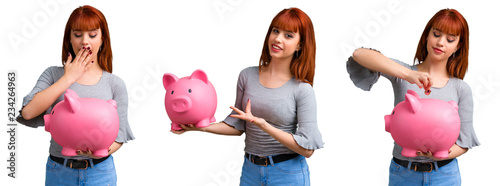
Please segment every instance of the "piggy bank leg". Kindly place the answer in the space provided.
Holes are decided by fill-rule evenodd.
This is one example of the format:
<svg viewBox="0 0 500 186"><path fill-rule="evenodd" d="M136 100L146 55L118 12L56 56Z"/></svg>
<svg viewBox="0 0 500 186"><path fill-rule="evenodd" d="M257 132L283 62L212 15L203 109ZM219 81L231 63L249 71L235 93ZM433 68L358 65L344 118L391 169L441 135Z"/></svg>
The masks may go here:
<svg viewBox="0 0 500 186"><path fill-rule="evenodd" d="M433 156L440 159L445 159L449 157L449 153L448 150L444 150L442 151L437 151L433 153Z"/></svg>
<svg viewBox="0 0 500 186"><path fill-rule="evenodd" d="M79 154L76 153L76 149L68 147L63 147L61 153L62 155L67 156L75 156Z"/></svg>
<svg viewBox="0 0 500 186"><path fill-rule="evenodd" d="M105 157L109 155L108 152L109 149L100 149L93 152L93 154L94 156L99 157Z"/></svg>
<svg viewBox="0 0 500 186"><path fill-rule="evenodd" d="M417 155L417 151L414 149L405 148L403 147L401 154L402 156L409 157L416 157Z"/></svg>
<svg viewBox="0 0 500 186"><path fill-rule="evenodd" d="M210 126L210 121L209 119L205 119L203 120L202 120L196 123L196 127L199 128L207 127Z"/></svg>
<svg viewBox="0 0 500 186"><path fill-rule="evenodd" d="M182 130L182 129L179 125L178 123L172 123L171 126L171 130L177 131L178 130Z"/></svg>

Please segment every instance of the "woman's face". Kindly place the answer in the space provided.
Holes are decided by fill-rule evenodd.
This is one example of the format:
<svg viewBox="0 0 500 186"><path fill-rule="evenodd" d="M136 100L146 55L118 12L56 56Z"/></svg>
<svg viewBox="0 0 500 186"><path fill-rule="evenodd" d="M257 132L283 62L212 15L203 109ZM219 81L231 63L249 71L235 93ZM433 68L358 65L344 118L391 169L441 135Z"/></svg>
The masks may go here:
<svg viewBox="0 0 500 186"><path fill-rule="evenodd" d="M71 34L70 41L74 53L76 54L83 48L90 49L92 52L91 60L96 61L97 61L97 54L99 51L99 49L102 44L102 34L101 29L96 29L87 31L75 30L71 30Z"/></svg>
<svg viewBox="0 0 500 186"><path fill-rule="evenodd" d="M280 29L276 27L273 27L269 37L268 45L270 54L272 58L279 59L292 59L295 52L300 50L300 37L299 32L294 32Z"/></svg>
<svg viewBox="0 0 500 186"><path fill-rule="evenodd" d="M448 60L448 59L452 54L458 50L459 36L444 33L438 29L432 28L431 29L427 38L427 46L428 56L426 56L436 61Z"/></svg>

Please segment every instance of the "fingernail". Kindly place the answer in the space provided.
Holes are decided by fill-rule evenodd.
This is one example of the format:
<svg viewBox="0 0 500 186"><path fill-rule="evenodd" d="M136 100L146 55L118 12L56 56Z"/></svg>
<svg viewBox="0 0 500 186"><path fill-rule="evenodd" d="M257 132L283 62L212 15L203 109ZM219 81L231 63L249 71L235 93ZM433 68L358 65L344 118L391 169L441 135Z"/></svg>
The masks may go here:
<svg viewBox="0 0 500 186"><path fill-rule="evenodd" d="M87 47L88 50L90 50L90 47Z"/></svg>
<svg viewBox="0 0 500 186"><path fill-rule="evenodd" d="M90 50L89 54L92 54L92 51Z"/></svg>
<svg viewBox="0 0 500 186"><path fill-rule="evenodd" d="M85 49L85 47L82 47L82 49Z"/></svg>
<svg viewBox="0 0 500 186"><path fill-rule="evenodd" d="M90 62L93 63L94 63L94 61Z"/></svg>
<svg viewBox="0 0 500 186"><path fill-rule="evenodd" d="M66 53L68 54L68 56L72 55L69 53L71 52Z"/></svg>

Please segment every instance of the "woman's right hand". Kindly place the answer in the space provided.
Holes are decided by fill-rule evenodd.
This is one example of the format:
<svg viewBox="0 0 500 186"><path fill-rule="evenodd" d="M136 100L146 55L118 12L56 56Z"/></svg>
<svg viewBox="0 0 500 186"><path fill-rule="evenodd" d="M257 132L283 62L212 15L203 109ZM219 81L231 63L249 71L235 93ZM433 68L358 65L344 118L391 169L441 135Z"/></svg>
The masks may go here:
<svg viewBox="0 0 500 186"><path fill-rule="evenodd" d="M203 128L198 128L193 124L179 124L179 126L183 129L179 130L171 130L172 133L177 134L182 134L188 131L203 131Z"/></svg>
<svg viewBox="0 0 500 186"><path fill-rule="evenodd" d="M430 74L429 74L425 72L421 72L417 71L409 70L409 72L405 79L407 81L412 84L416 84L420 89L424 88L426 96L427 94L428 96L431 92L431 87L433 84L432 78L431 78Z"/></svg>
<svg viewBox="0 0 500 186"><path fill-rule="evenodd" d="M84 75L86 71L90 68L90 66L93 62L94 61L90 61L92 54L92 52L88 46L88 48L82 47L76 55L74 60L72 59L72 55L68 53L68 57L67 60L64 65L64 73L63 77L64 77L68 78L71 82L75 82Z"/></svg>

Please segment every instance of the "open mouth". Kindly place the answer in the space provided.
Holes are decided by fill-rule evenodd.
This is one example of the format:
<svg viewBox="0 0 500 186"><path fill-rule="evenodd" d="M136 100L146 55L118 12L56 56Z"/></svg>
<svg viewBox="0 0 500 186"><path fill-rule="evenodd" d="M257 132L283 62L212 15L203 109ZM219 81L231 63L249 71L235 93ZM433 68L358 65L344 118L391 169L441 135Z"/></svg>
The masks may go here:
<svg viewBox="0 0 500 186"><path fill-rule="evenodd" d="M273 51L278 51L282 50L282 48L275 44L273 44L272 47Z"/></svg>

